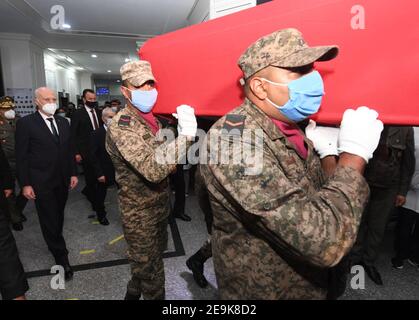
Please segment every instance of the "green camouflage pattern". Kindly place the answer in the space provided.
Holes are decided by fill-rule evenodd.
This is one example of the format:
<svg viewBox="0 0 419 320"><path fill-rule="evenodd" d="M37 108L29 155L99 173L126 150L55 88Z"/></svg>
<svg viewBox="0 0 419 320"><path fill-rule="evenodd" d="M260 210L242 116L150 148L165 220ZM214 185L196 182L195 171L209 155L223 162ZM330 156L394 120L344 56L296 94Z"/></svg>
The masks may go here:
<svg viewBox="0 0 419 320"><path fill-rule="evenodd" d="M210 195L211 206L214 218L211 242L218 287L222 299L325 299L327 292L327 273L329 268L336 265L349 252L355 241L362 213L369 195L369 188L363 176L350 167L338 167L332 177L325 179L318 156L314 151L311 141L305 139L308 149L308 156L306 160L301 158L294 147L267 116L247 99L244 104L230 113L245 118L244 130L262 129L264 133L263 146L263 169L258 175L245 175L247 167L244 163L230 164L201 164L200 170ZM226 116L215 123L204 142L209 154L210 145L208 141L214 136L221 141L220 145L231 141L231 136L223 132ZM230 148L230 153L239 152L240 148Z"/></svg>
<svg viewBox="0 0 419 320"><path fill-rule="evenodd" d="M325 61L330 60L336 57L338 53L338 46L325 46L309 47L303 38L301 32L296 29L290 28L274 32L259 39L254 43L243 53L238 62L239 67L242 69L246 79L253 75L257 72L269 66L274 66L286 68L299 67L307 65L316 61Z"/></svg>
<svg viewBox="0 0 419 320"><path fill-rule="evenodd" d="M153 75L151 65L149 62L143 60L139 61L128 62L121 67L120 72L122 80L127 80L134 86L138 87L142 85L146 82L151 80L156 81Z"/></svg>
<svg viewBox="0 0 419 320"><path fill-rule="evenodd" d="M127 106L116 115L108 129L106 140L106 147L115 167L116 175L116 180L120 188L118 192L119 203L124 233L128 246L127 254L130 261L133 273L133 278L128 288L131 292L135 291L133 287L137 284L136 291L141 291L145 299L161 299L164 292L164 273L162 256L163 250L167 242L167 220L170 210L168 177L176 168L176 164L160 164L155 161L155 150L161 146L145 121L133 107ZM188 142L184 139L175 139L167 145L167 152L173 152L178 146L186 150ZM140 285L141 281L145 282Z"/></svg>

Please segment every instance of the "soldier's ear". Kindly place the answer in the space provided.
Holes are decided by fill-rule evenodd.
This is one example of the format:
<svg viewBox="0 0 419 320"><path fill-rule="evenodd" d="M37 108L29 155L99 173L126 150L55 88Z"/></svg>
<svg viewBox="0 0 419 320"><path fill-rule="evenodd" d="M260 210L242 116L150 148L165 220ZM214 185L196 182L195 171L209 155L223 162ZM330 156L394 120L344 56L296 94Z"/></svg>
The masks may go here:
<svg viewBox="0 0 419 320"><path fill-rule="evenodd" d="M265 81L258 77L252 77L248 82L248 84L249 88L253 95L259 99L260 100L265 100L267 97L267 90Z"/></svg>
<svg viewBox="0 0 419 320"><path fill-rule="evenodd" d="M127 99L129 100L130 98L129 91L126 87L122 86L121 86L120 90L121 90L122 95Z"/></svg>

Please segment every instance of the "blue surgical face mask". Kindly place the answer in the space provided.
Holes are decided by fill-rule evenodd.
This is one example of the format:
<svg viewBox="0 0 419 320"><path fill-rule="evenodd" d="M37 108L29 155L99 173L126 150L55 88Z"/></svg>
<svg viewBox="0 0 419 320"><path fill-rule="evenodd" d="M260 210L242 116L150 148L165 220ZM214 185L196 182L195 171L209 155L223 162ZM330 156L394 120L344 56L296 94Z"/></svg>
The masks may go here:
<svg viewBox="0 0 419 320"><path fill-rule="evenodd" d="M156 103L158 95L158 93L156 89L148 90L150 91L138 90L133 90L127 89L131 91L132 98L130 101L134 107L135 107L139 110L144 113L148 113L152 111L153 108Z"/></svg>
<svg viewBox="0 0 419 320"><path fill-rule="evenodd" d="M322 78L318 71L314 71L306 75L287 84L273 82L267 79L262 79L273 85L280 86L288 86L290 99L284 106L278 106L269 99L267 97L267 101L277 108L282 114L292 121L299 122L318 112L324 95L324 86Z"/></svg>

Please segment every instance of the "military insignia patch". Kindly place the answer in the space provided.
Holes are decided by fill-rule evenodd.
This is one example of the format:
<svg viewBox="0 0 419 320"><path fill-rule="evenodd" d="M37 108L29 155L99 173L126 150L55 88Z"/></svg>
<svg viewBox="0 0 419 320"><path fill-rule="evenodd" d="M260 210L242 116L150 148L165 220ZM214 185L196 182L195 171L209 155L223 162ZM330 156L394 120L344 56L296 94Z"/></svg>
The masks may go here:
<svg viewBox="0 0 419 320"><path fill-rule="evenodd" d="M151 134L147 133L148 134L143 135L142 139L143 137L143 140L147 140L151 138L152 137Z"/></svg>
<svg viewBox="0 0 419 320"><path fill-rule="evenodd" d="M223 130L227 130L229 135L242 135L243 133L246 116L240 115L231 114L226 116L226 119L224 123Z"/></svg>
<svg viewBox="0 0 419 320"><path fill-rule="evenodd" d="M131 116L126 115L122 115L119 120L118 125L121 127L126 127L130 125L131 121Z"/></svg>

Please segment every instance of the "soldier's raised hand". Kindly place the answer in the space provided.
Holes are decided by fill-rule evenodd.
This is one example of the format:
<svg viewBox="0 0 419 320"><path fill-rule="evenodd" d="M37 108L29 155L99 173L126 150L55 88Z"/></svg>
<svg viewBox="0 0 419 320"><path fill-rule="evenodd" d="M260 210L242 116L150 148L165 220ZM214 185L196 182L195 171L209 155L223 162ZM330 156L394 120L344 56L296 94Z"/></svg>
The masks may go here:
<svg viewBox="0 0 419 320"><path fill-rule="evenodd" d="M195 115L194 108L191 107L187 105L182 105L177 107L177 113L173 113L173 115L177 120L178 118L178 131L179 135L182 135L191 137L195 137L197 132L197 123Z"/></svg>
<svg viewBox="0 0 419 320"><path fill-rule="evenodd" d="M378 113L374 110L364 106L357 109L358 110L349 109L345 111L341 124L338 142L338 148L339 154L346 153L356 155L363 158L368 163L377 147L380 139L381 133L384 127L382 122L378 118Z"/></svg>
<svg viewBox="0 0 419 320"><path fill-rule="evenodd" d="M338 143L339 129L331 127L317 126L316 121L310 120L309 124L306 128L305 132L308 139L312 141L315 149L319 155L321 159L326 158L324 157L334 155L337 156L338 154L338 149L337 145Z"/></svg>

